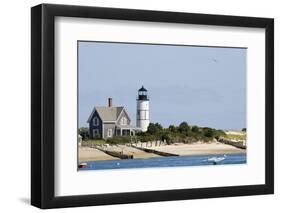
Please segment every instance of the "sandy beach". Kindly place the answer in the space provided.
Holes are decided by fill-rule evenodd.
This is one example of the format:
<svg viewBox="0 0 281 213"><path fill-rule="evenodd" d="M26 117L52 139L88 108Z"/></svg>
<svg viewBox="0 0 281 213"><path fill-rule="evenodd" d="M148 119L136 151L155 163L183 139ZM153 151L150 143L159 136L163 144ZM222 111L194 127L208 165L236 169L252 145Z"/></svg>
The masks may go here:
<svg viewBox="0 0 281 213"><path fill-rule="evenodd" d="M181 143L169 145L153 146L147 148L178 155L182 156L193 155L218 154L242 153L244 153L247 151L246 150L240 149L233 146L215 142L209 143L203 143L199 142L197 143L189 144L185 144ZM79 147L79 162L91 161L110 160L116 160L120 158L113 157L101 151L94 148L84 147ZM120 152L134 156L134 159L143 158L162 157L156 154L150 153L131 147L124 145L119 145L117 146L112 146L108 147L108 150Z"/></svg>
<svg viewBox="0 0 281 213"><path fill-rule="evenodd" d="M91 161L110 160L115 160L120 159L106 154L99 150L94 148L84 147L79 147L79 162ZM123 145L119 145L117 146L113 146L108 148L108 150L112 151L121 152L128 155L133 155L135 159L142 158L147 158L158 157L160 156L152 153L148 153L132 147L130 147Z"/></svg>
<svg viewBox="0 0 281 213"><path fill-rule="evenodd" d="M176 144L165 146L155 147L156 150L180 155L180 156L193 155L216 154L220 154L241 153L245 153L246 151L242 149L237 148L233 146L220 143L195 143L193 144Z"/></svg>
<svg viewBox="0 0 281 213"><path fill-rule="evenodd" d="M79 159L79 162L91 161L100 160L114 160L119 159L106 154L103 152L99 150L87 147L79 147L79 151L78 155Z"/></svg>

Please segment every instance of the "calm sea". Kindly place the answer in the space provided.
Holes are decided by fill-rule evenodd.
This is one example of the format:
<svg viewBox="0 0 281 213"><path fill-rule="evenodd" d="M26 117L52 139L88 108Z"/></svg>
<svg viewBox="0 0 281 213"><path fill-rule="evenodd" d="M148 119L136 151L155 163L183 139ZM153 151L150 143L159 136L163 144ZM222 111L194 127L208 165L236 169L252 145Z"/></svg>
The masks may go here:
<svg viewBox="0 0 281 213"><path fill-rule="evenodd" d="M95 161L91 162L87 162L89 168L83 168L78 170L94 170L117 169L140 168L163 167L170 167L189 166L212 165L235 164L246 164L246 152L241 154L213 155L204 155L190 156L168 157L161 157L145 159L139 159L117 160Z"/></svg>

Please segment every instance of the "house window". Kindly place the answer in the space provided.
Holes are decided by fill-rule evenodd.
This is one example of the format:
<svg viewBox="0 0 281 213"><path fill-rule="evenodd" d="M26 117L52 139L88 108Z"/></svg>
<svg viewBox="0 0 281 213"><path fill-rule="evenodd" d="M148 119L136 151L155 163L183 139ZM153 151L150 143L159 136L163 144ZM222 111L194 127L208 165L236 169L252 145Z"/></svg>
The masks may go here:
<svg viewBox="0 0 281 213"><path fill-rule="evenodd" d="M100 137L100 134L98 129L93 129L93 137L96 138Z"/></svg>
<svg viewBox="0 0 281 213"><path fill-rule="evenodd" d="M120 124L121 122L121 125L127 125L127 118L126 117L122 117L121 120Z"/></svg>
<svg viewBox="0 0 281 213"><path fill-rule="evenodd" d="M98 126L99 124L99 119L96 117L94 117L93 122L93 126Z"/></svg>
<svg viewBox="0 0 281 213"><path fill-rule="evenodd" d="M107 135L108 137L112 137L112 129L108 129L107 131Z"/></svg>

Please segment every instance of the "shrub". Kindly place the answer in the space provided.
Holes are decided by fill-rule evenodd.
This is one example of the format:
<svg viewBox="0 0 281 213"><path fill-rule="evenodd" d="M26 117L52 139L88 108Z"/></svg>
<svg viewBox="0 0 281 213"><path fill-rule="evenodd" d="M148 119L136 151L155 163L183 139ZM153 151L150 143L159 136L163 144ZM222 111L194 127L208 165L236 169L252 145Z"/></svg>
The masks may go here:
<svg viewBox="0 0 281 213"><path fill-rule="evenodd" d="M173 125L170 125L168 129L170 132L175 133L177 132L177 128Z"/></svg>
<svg viewBox="0 0 281 213"><path fill-rule="evenodd" d="M81 135L83 140L85 140L89 138L89 129L86 127L82 127L78 129L78 134L80 134Z"/></svg>
<svg viewBox="0 0 281 213"><path fill-rule="evenodd" d="M145 135L141 135L137 136L137 139L141 142L147 142L156 140L156 136L155 135L151 135L147 134Z"/></svg>
<svg viewBox="0 0 281 213"><path fill-rule="evenodd" d="M222 130L216 130L215 137L217 138L221 136L225 136L227 134Z"/></svg>
<svg viewBox="0 0 281 213"><path fill-rule="evenodd" d="M203 127L203 133L205 137L212 138L215 136L215 130L214 129L205 127L204 129Z"/></svg>
<svg viewBox="0 0 281 213"><path fill-rule="evenodd" d="M105 141L107 141L107 143L112 144L122 144L129 143L131 141L130 137L126 136L115 136L111 138L109 138Z"/></svg>
<svg viewBox="0 0 281 213"><path fill-rule="evenodd" d="M165 140L167 144L171 144L172 142L172 138L170 134L166 132L165 132L161 134L161 139L160 137L161 141L164 141Z"/></svg>
<svg viewBox="0 0 281 213"><path fill-rule="evenodd" d="M192 132L197 133L199 132L199 130L198 126L193 126L191 130Z"/></svg>

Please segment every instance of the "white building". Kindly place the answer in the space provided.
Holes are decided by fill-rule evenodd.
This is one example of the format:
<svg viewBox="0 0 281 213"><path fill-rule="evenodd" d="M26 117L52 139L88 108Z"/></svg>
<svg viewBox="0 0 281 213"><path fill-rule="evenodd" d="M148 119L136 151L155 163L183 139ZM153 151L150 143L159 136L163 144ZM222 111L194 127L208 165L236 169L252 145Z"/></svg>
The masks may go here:
<svg viewBox="0 0 281 213"><path fill-rule="evenodd" d="M147 131L148 126L150 121L149 120L149 98L147 92L147 91L143 86L138 90L137 103L137 107L136 124L137 128L140 128L142 132L143 131Z"/></svg>

